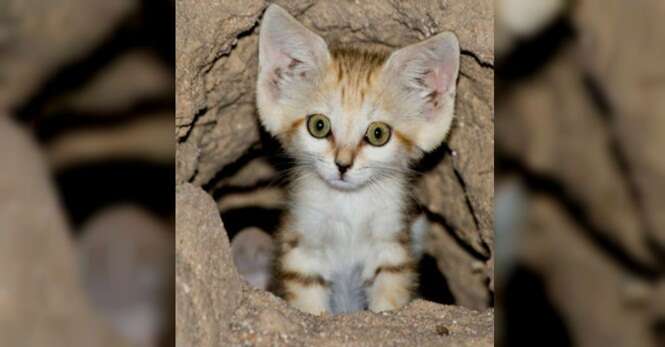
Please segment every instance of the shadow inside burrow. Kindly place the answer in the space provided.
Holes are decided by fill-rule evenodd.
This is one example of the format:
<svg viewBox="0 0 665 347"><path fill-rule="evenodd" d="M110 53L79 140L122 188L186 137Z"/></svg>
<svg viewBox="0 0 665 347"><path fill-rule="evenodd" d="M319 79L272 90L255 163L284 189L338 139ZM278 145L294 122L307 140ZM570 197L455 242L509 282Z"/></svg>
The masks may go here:
<svg viewBox="0 0 665 347"><path fill-rule="evenodd" d="M262 188L275 188L286 190L289 183L289 173L294 166L293 159L287 156L280 143L260 126L259 131L259 144L252 147L241 157L223 168L207 183L202 188L211 194L214 200L218 202L232 194L250 194ZM284 208L267 207L259 205L248 205L219 211L223 221L230 241L242 230L252 227L257 227L273 237L282 223L282 219L286 212ZM252 161L257 159L265 159L275 172L274 177L264 180L260 180L249 186L229 185L219 185L222 180L232 177Z"/></svg>
<svg viewBox="0 0 665 347"><path fill-rule="evenodd" d="M413 169L416 173L420 174L428 172L434 170L445 159L447 155L451 155L452 151L447 142L444 142L439 146L431 152L427 153L417 162L413 165ZM455 127L453 126L451 129L451 133L447 137L449 140L451 135L454 131Z"/></svg>
<svg viewBox="0 0 665 347"><path fill-rule="evenodd" d="M656 317L651 325L652 337L654 341L654 346L665 346L665 315L658 317Z"/></svg>
<svg viewBox="0 0 665 347"><path fill-rule="evenodd" d="M444 274L440 271L435 258L427 254L424 254L418 264L418 271L419 277L417 293L418 297L430 301L447 305L453 305L457 303L448 285L448 282Z"/></svg>
<svg viewBox="0 0 665 347"><path fill-rule="evenodd" d="M541 276L525 266L519 264L514 267L509 275L497 282L498 294L497 314L499 315L499 320L503 325L501 338L497 343L502 346L533 346L533 336L539 336L539 345L563 347L573 345L570 335L562 317L549 298Z"/></svg>

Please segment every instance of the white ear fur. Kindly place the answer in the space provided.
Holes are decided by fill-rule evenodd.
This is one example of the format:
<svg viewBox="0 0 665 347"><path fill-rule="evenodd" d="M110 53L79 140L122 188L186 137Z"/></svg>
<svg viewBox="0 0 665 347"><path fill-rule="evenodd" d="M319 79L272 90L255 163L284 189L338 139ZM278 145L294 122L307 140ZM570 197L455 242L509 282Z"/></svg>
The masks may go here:
<svg viewBox="0 0 665 347"><path fill-rule="evenodd" d="M281 102L286 102L301 94L303 90L310 88L330 59L329 51L326 43L322 38L306 28L279 6L273 4L269 6L264 15L262 22L259 39L259 68L257 86L257 99L260 111ZM267 130L274 134L283 122L275 112L261 112L261 118Z"/></svg>
<svg viewBox="0 0 665 347"><path fill-rule="evenodd" d="M400 49L392 54L386 64L386 71L391 79L396 80L399 91L400 99L404 99L413 105L418 105L418 115L408 121L414 123L410 127L414 128L414 140L419 147L426 152L433 150L443 141L450 127L454 113L454 103L459 66L459 58L460 52L458 40L452 32L444 32L419 43Z"/></svg>

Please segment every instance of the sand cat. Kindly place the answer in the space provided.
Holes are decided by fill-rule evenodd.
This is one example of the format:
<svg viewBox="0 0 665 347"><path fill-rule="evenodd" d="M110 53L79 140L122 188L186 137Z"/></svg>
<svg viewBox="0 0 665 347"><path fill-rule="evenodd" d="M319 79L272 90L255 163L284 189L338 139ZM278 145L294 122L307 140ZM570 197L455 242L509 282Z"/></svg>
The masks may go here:
<svg viewBox="0 0 665 347"><path fill-rule="evenodd" d="M397 309L410 301L417 282L416 264L410 244L409 223L406 212L409 205L409 166L441 144L449 130L453 117L455 93L459 66L459 45L454 33L442 33L416 44L391 52L344 47L331 49L321 37L306 28L280 7L271 5L263 16L259 41L259 69L257 85L257 102L261 123L269 133L276 137L295 162L288 215L278 234L277 276L283 296L291 304L305 312L320 314L324 312L343 313L366 309L376 312Z"/></svg>

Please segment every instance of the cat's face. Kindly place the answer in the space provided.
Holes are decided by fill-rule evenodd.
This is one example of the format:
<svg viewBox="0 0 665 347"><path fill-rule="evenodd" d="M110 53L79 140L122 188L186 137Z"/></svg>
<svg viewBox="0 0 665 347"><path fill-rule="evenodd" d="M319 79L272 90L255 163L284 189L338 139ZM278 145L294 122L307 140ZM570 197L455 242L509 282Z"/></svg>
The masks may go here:
<svg viewBox="0 0 665 347"><path fill-rule="evenodd" d="M331 53L330 63L322 70L320 79L305 91L301 91L304 97L282 106L289 114L298 114L295 118L285 117L281 119L294 119L290 125L286 124L289 130L280 137L287 151L296 158L303 169L309 169L332 186L341 189L356 189L378 179L400 175L407 170L410 158L416 150L400 131L398 119L391 111L390 103L385 100L385 92L381 78L381 68L386 58L385 54L373 53L362 53L352 50L336 50Z"/></svg>
<svg viewBox="0 0 665 347"><path fill-rule="evenodd" d="M443 34L391 54L344 49L329 51L325 41L301 25L279 7L271 6L265 14L261 31L259 51L259 74L257 86L257 99L261 121L267 130L279 139L289 153L297 160L298 168L319 177L336 189L354 190L385 179L403 176L412 160L439 145L445 137L452 119L459 54L458 42L452 34Z"/></svg>

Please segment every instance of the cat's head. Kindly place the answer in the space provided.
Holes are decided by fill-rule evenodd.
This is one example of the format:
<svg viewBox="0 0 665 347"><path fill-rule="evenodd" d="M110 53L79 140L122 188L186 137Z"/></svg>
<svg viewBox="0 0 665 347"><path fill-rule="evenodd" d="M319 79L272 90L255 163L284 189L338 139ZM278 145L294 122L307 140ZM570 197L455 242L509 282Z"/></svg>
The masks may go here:
<svg viewBox="0 0 665 347"><path fill-rule="evenodd" d="M315 173L333 187L340 189L357 189L377 180L403 175L411 162L439 146L446 136L453 118L456 83L459 67L459 45L454 33L442 33L416 44L388 53L347 49L330 49L323 39L299 23L284 10L272 4L266 11L261 27L259 47L259 69L257 85L257 103L261 122L267 131L278 138L288 153L295 158L300 167Z"/></svg>

